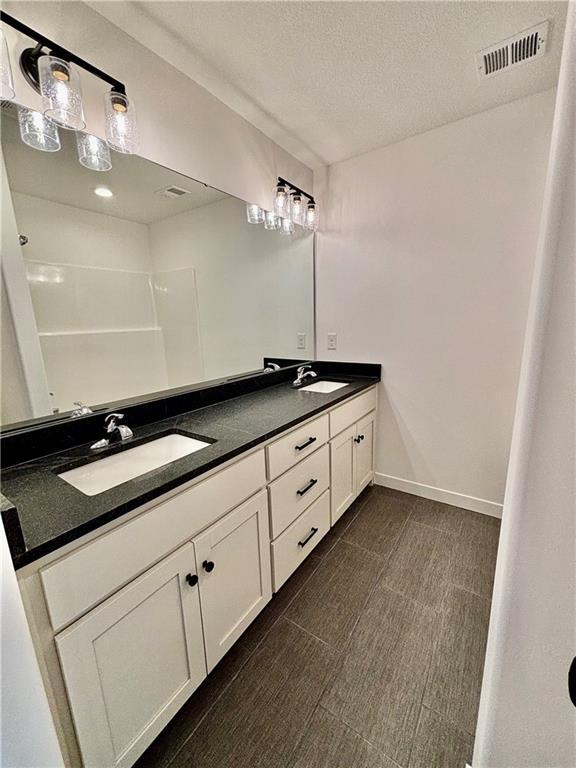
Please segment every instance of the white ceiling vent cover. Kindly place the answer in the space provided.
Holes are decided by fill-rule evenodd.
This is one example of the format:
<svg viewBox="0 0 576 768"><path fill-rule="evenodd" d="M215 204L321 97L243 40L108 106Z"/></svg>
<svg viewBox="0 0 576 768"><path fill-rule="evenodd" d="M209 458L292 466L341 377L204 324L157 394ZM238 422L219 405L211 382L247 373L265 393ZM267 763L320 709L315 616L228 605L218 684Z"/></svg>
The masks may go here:
<svg viewBox="0 0 576 768"><path fill-rule="evenodd" d="M546 50L546 42L548 35L549 22L545 21L505 40L476 53L476 62L478 74L480 80L494 76L502 72L516 67L536 58L543 56Z"/></svg>
<svg viewBox="0 0 576 768"><path fill-rule="evenodd" d="M156 194L158 194L170 198L178 198L187 195L191 194L191 191L174 185L170 185L166 187L156 190Z"/></svg>

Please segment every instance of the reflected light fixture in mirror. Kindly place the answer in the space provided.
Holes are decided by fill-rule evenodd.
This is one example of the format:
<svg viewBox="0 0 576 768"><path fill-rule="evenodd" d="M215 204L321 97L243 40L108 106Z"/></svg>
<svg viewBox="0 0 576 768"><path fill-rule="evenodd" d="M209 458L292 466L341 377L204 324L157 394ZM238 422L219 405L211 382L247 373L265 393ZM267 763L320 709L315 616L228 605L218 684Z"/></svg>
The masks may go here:
<svg viewBox="0 0 576 768"><path fill-rule="evenodd" d="M14 86L6 39L2 31L0 29L0 99L9 101L13 99L15 95Z"/></svg>
<svg viewBox="0 0 576 768"><path fill-rule="evenodd" d="M255 224L262 224L265 220L265 215L264 210L257 205L248 203L246 206L246 211L247 219L248 223Z"/></svg>
<svg viewBox="0 0 576 768"><path fill-rule="evenodd" d="M135 107L125 94L112 90L104 96L106 128L106 137L108 146L118 152L125 154L135 154L138 149L139 140L136 121Z"/></svg>
<svg viewBox="0 0 576 768"><path fill-rule="evenodd" d="M270 230L276 230L280 229L281 225L281 221L279 217L272 211L266 211L265 214L264 225L265 229Z"/></svg>
<svg viewBox="0 0 576 768"><path fill-rule="evenodd" d="M77 149L79 162L85 167L90 170L103 172L108 171L112 168L111 155L110 150L106 143L97 137L89 134L78 133L76 135Z"/></svg>
<svg viewBox="0 0 576 768"><path fill-rule="evenodd" d="M101 186L94 188L94 194L102 198L113 198L114 194L108 187Z"/></svg>
<svg viewBox="0 0 576 768"><path fill-rule="evenodd" d="M18 106L18 116L20 135L23 142L29 146L40 151L53 152L60 150L61 144L58 129L55 123L49 120L41 113Z"/></svg>
<svg viewBox="0 0 576 768"><path fill-rule="evenodd" d="M49 55L39 56L38 65L40 87L43 103L44 115L65 129L80 130L86 126L83 112L80 79L76 70L72 65L60 58Z"/></svg>
<svg viewBox="0 0 576 768"><path fill-rule="evenodd" d="M286 235L293 235L295 231L294 222L289 218L282 218L281 221L281 226L280 230L281 234Z"/></svg>

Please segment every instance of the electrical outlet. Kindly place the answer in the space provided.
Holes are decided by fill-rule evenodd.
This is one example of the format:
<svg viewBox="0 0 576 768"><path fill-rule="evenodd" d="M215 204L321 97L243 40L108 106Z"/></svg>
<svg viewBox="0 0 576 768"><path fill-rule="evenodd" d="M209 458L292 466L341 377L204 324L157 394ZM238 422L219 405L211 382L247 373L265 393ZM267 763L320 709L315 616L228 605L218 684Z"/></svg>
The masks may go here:
<svg viewBox="0 0 576 768"><path fill-rule="evenodd" d="M297 349L306 349L306 334L304 333L298 333L297 336Z"/></svg>
<svg viewBox="0 0 576 768"><path fill-rule="evenodd" d="M330 350L336 350L337 348L337 334L335 333L331 333L327 334L327 349Z"/></svg>

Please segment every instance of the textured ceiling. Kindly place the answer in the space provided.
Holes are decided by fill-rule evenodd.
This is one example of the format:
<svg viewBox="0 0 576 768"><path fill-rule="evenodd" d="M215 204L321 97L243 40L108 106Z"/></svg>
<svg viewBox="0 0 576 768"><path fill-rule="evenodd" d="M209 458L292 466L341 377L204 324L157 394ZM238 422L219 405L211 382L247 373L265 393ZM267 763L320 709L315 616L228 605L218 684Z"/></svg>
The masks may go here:
<svg viewBox="0 0 576 768"><path fill-rule="evenodd" d="M564 2L483 1L435 2L289 2L200 1L102 2L94 0L88 4L207 89L262 130L267 135L311 167L329 164L554 86L557 79L566 7ZM476 78L474 52L546 19L552 20L548 54L542 58L483 82Z"/></svg>
<svg viewBox="0 0 576 768"><path fill-rule="evenodd" d="M60 130L61 150L55 153L41 152L27 146L20 139L17 120L12 107L1 109L1 141L11 190L79 208L147 224L229 197L223 193L142 158L112 152L112 170L100 173L86 169L78 162L75 132ZM170 199L154 193L165 186L175 185L187 190L191 193L178 199ZM95 195L93 189L98 186L107 186L114 194L113 198L105 199Z"/></svg>

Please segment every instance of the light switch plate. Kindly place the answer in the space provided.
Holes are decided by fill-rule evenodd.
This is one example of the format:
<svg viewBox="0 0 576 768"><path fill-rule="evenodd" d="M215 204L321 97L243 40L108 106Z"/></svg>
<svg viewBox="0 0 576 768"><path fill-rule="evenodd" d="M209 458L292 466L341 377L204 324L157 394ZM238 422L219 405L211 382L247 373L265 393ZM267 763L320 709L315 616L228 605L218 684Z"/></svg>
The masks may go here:
<svg viewBox="0 0 576 768"><path fill-rule="evenodd" d="M335 333L331 333L327 334L327 349L330 350L336 350L337 348L337 334Z"/></svg>
<svg viewBox="0 0 576 768"><path fill-rule="evenodd" d="M304 333L298 333L297 336L297 349L306 349L306 334Z"/></svg>

